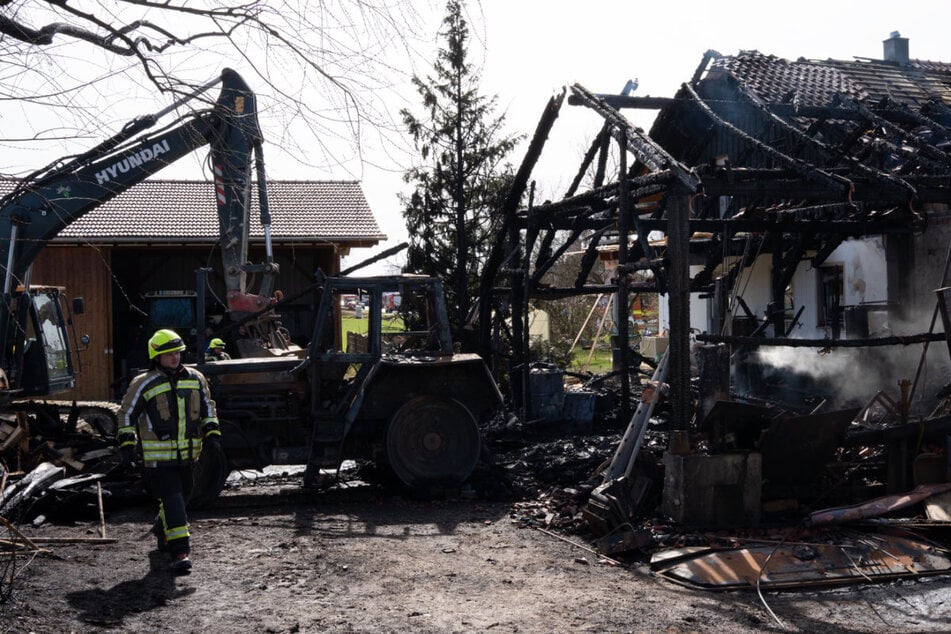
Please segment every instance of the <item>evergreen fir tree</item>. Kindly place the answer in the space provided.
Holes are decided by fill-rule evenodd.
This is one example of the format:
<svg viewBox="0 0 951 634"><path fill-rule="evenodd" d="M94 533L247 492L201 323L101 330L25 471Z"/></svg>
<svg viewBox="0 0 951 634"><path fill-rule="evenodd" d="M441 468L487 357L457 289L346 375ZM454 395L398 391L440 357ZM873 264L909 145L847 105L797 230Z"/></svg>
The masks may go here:
<svg viewBox="0 0 951 634"><path fill-rule="evenodd" d="M469 27L464 17L461 0L449 0L440 35L444 41L433 67L434 75L423 80L414 75L413 82L421 98L425 114L419 117L404 108L401 114L420 156L420 162L404 173L404 181L414 186L412 193L401 197L410 243L406 268L408 272L440 276L445 280L451 323L456 337L461 338L463 326L473 300L472 295L478 284L480 268L492 239L494 213L511 178L512 168L504 160L520 139L500 133L505 116L494 117L496 97L488 98L479 93L479 76L468 62Z"/></svg>

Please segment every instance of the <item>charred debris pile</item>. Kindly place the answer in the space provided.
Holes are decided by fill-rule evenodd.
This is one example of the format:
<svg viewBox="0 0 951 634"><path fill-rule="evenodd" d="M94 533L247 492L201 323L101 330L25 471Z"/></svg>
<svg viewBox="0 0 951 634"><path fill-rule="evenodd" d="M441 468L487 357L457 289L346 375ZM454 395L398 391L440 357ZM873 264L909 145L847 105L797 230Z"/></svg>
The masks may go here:
<svg viewBox="0 0 951 634"><path fill-rule="evenodd" d="M84 515L82 509L94 510L101 505L101 496L119 495L127 489L134 476L121 466L115 442L116 404L104 403L99 407L76 408L75 404L44 402L19 403L16 412L0 420L0 516L14 522L34 519L51 508Z"/></svg>
<svg viewBox="0 0 951 634"><path fill-rule="evenodd" d="M864 407L803 411L773 403L745 401L739 394L715 402L705 417L693 419L685 431L689 455L718 461L689 480L680 510L670 506L671 463L673 396L664 375L666 355L653 367L645 364L631 380L629 402L622 402L621 380L617 374L565 379L563 393L552 392L550 376L564 377L556 367L535 365L533 372L543 378L545 403L560 402L559 408L533 410L528 417L503 412L483 427L484 457L464 490L442 494L510 502L512 519L522 526L550 531L585 544L615 562L650 562L657 572L678 583L714 589L748 588L767 567L771 571L759 583L776 588L857 582L863 579L942 573L951 570L946 556L951 538L951 486L948 482L946 454L936 440L947 437L951 417L910 418L894 408L901 404L880 393ZM8 422L0 427L5 443L2 506L5 523L96 517L117 504L145 500L136 477L119 465L111 435L94 412L60 429L36 425L22 432ZM693 403L703 402L703 376L692 377L689 396ZM632 411L627 425L622 424L621 411Z"/></svg>
<svg viewBox="0 0 951 634"><path fill-rule="evenodd" d="M611 431L621 435L599 446L604 463L590 479L553 486L523 507L522 521L589 533L604 554L645 553L672 548L666 563L681 565L696 545L722 551L726 541L760 537L760 551L795 542L806 547L787 562L834 569L820 544L836 544L858 561L882 562L881 552L902 553L904 546L935 557L928 569L906 568L909 574L946 571L950 417L942 388L951 378L945 343L949 330L948 306L951 259L938 259L951 240L945 221L951 202L951 95L933 80L951 73L951 65L905 59L792 62L749 50L730 57L708 50L694 75L671 99L594 93L578 83L549 99L500 213L502 226L483 273L479 318L482 356L505 358L513 372L511 390L515 411L531 411L530 314L536 302L586 296L611 295L615 306L628 307L637 293L662 296L669 339L666 356L648 370L664 399L640 395L643 359L632 345L627 319L617 320L614 338L617 400ZM537 202L531 177L566 102L594 114L592 142L563 198ZM592 435L552 442L583 463ZM623 115L625 109L658 111L649 135ZM825 530L858 525L867 548ZM829 512L817 523L814 512L859 505L861 512ZM886 543L897 529L915 544ZM761 562L768 556L746 552L728 556ZM852 573L876 577L868 566L851 564ZM597 411L592 429L603 429L606 411ZM499 354L499 340L508 340L511 359ZM820 377L810 372L819 366L835 367ZM775 525L808 532L780 534ZM563 453L547 462L564 465Z"/></svg>

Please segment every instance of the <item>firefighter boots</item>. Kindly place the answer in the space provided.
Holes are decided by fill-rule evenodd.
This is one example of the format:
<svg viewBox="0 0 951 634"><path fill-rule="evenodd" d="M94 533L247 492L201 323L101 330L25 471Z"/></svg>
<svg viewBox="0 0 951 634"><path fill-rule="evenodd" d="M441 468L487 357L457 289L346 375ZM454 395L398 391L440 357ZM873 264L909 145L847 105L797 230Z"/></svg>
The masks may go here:
<svg viewBox="0 0 951 634"><path fill-rule="evenodd" d="M179 553L174 556L170 567L173 573L180 575L190 574L192 564L187 553Z"/></svg>

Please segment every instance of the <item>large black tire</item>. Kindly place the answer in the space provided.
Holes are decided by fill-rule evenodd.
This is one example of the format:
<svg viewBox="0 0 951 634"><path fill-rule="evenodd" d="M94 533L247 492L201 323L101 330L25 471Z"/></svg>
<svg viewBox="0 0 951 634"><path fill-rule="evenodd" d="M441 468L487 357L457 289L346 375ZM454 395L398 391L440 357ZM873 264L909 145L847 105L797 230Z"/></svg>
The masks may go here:
<svg viewBox="0 0 951 634"><path fill-rule="evenodd" d="M475 417L464 405L455 399L431 395L424 395L404 403L391 418L386 431L386 457L388 465L395 475L407 486L413 488L437 485L454 485L463 483L472 473L479 459L481 444L481 437Z"/></svg>

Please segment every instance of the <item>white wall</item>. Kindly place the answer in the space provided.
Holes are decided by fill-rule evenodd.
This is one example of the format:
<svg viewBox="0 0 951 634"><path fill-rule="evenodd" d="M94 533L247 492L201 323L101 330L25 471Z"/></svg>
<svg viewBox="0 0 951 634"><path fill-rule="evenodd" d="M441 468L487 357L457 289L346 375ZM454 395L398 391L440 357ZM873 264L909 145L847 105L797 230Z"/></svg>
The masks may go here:
<svg viewBox="0 0 951 634"><path fill-rule="evenodd" d="M862 239L851 239L844 242L827 258L823 265L841 265L843 272L843 295L844 307L878 303L883 305L888 299L885 247L881 236ZM817 325L819 316L818 271L807 260L800 263L792 282L794 302L793 312L798 311L801 306L806 306L799 320L801 326L794 328L790 336L796 338L822 338L828 333Z"/></svg>
<svg viewBox="0 0 951 634"><path fill-rule="evenodd" d="M690 328L702 332L708 332L710 328L711 310L711 303L705 299L700 299L698 294L690 293ZM661 332L670 330L670 319L669 294L659 295L658 308L658 321ZM703 266L694 265L689 268L689 274L691 278L703 270Z"/></svg>
<svg viewBox="0 0 951 634"><path fill-rule="evenodd" d="M826 259L824 265L841 265L843 270L844 306L856 306L864 304L884 303L888 297L885 249L881 236L862 239L851 239L844 242ZM806 306L799 319L800 325L791 331L790 336L796 338L822 338L827 334L825 329L817 326L819 313L818 272L808 260L800 263L791 283L793 296L793 315L802 306ZM741 271L736 287L736 293L741 296L758 321L762 321L771 298L770 291L772 256L764 255L757 258L752 266ZM712 302L691 293L690 304L690 327L703 332L709 332ZM665 294L659 298L659 320L661 330L670 328L669 296ZM737 303L727 317L727 324L731 323L733 317L743 318L746 314ZM690 266L691 277L702 270L702 266Z"/></svg>
<svg viewBox="0 0 951 634"><path fill-rule="evenodd" d="M741 297L755 317L757 322L761 322L766 314L767 307L771 300L770 286L771 282L771 256L759 256L751 267L746 268L740 272L733 294ZM731 324L733 318L746 318L746 313L737 301L731 311L728 307L728 312L726 320L727 324Z"/></svg>

